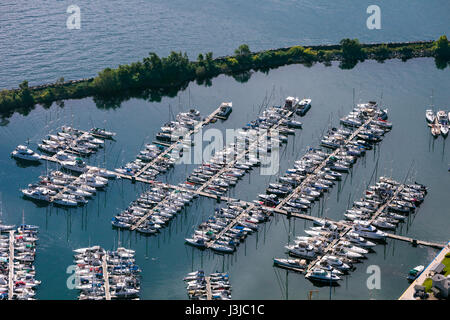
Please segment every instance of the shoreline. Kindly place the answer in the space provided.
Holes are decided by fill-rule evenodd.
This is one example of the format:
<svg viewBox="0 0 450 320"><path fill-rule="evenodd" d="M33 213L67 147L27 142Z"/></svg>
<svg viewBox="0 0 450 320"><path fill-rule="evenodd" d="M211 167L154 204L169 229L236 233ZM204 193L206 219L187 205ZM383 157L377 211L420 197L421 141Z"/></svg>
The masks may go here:
<svg viewBox="0 0 450 320"><path fill-rule="evenodd" d="M172 52L168 57L160 58L154 52L141 61L119 66L115 69L107 68L99 72L96 77L66 81L62 78L55 82L29 87L27 81L22 82L18 88L0 90L0 116L7 117L18 111L32 109L37 103L48 108L55 102L60 102L64 100L91 97L99 101L100 106L117 105L132 97L143 97L159 100L163 95L172 96L187 87L190 82L195 81L199 84L210 84L211 79L223 74L235 77L237 81L247 82L250 71L267 71L286 65L297 64L312 65L316 63L322 63L328 66L333 62L340 62L339 68L351 69L359 62L370 60L382 61L394 59L405 61L413 58L434 57L437 68L445 68L450 62L450 47L446 37L442 36L436 41L399 42L360 44L357 39L343 39L339 44L307 46L296 46L253 52L243 43L232 55L213 58L211 52L199 55L197 61L189 60L186 54Z"/></svg>

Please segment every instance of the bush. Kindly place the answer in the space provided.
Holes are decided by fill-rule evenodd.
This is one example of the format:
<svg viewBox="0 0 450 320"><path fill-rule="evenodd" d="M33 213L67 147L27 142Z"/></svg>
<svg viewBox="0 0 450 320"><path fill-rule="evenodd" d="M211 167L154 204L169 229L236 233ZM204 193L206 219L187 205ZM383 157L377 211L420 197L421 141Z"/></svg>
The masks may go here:
<svg viewBox="0 0 450 320"><path fill-rule="evenodd" d="M364 54L362 50L361 44L360 44L358 39L349 39L348 38L341 40L340 43L344 60L355 61L364 59Z"/></svg>

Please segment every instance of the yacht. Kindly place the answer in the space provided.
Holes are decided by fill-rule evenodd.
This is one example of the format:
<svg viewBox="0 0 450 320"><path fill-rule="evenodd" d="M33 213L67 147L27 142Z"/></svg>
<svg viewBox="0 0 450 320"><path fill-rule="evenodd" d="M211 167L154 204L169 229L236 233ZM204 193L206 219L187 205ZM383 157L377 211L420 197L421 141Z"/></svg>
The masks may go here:
<svg viewBox="0 0 450 320"><path fill-rule="evenodd" d="M61 163L62 167L68 170L74 171L79 173L83 173L88 171L88 169L85 162L80 158L76 158L76 160L74 161L62 161Z"/></svg>
<svg viewBox="0 0 450 320"><path fill-rule="evenodd" d="M116 134L117 133L106 131L105 129L97 128L92 128L90 131L91 135L105 139L112 139Z"/></svg>
<svg viewBox="0 0 450 320"><path fill-rule="evenodd" d="M284 268L292 269L298 271L303 271L306 269L307 265L306 260L302 259L288 259L278 258L274 258L273 261L274 261L274 265L279 267Z"/></svg>
<svg viewBox="0 0 450 320"><path fill-rule="evenodd" d="M341 280L341 278L332 273L329 272L319 268L314 268L311 273L307 274L305 277L310 280L315 281L326 283L333 283L333 284L337 283L337 281Z"/></svg>
<svg viewBox="0 0 450 320"><path fill-rule="evenodd" d="M11 154L11 156L17 159L24 160L32 162L40 162L41 158L41 156L30 149L23 145L20 145L16 147L16 148Z"/></svg>
<svg viewBox="0 0 450 320"><path fill-rule="evenodd" d="M21 190L21 191L25 197L30 198L36 200L42 201L49 202L51 201L49 193L49 191L44 189L40 189L36 188L37 189L25 189Z"/></svg>

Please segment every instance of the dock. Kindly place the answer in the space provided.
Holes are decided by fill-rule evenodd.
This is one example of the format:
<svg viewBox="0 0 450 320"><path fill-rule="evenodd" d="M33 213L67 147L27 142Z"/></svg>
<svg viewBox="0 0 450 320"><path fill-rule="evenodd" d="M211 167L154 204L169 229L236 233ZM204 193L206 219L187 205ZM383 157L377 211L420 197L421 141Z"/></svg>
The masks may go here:
<svg viewBox="0 0 450 320"><path fill-rule="evenodd" d="M329 251L333 249L338 242L349 232L353 229L351 224L346 224L342 231L340 232L338 237L331 242L325 249L321 255L310 263L307 269L306 275L309 275L316 264L318 264ZM394 193L391 196L384 204L380 206L369 221L371 224L375 220L396 197L401 190L405 186L401 185L396 188Z"/></svg>
<svg viewBox="0 0 450 320"><path fill-rule="evenodd" d="M206 248L209 248L228 231L238 223L242 217L243 217L251 211L255 206L254 204L250 203L248 207L246 208L234 219L223 229L215 236L215 239L211 240L206 243Z"/></svg>
<svg viewBox="0 0 450 320"><path fill-rule="evenodd" d="M423 271L410 285L399 298L398 300L417 300L414 296L415 291L414 287L417 285L422 285L426 279L433 276L432 271L435 267L441 263L441 262L450 251L450 242L448 242L430 263Z"/></svg>
<svg viewBox="0 0 450 320"><path fill-rule="evenodd" d="M168 146L167 148L151 161L149 162L134 175L134 178L137 178L168 154L181 145L183 140L190 138L193 134L197 133L203 126L208 125L215 116L219 113L221 108L220 107L215 110L202 121L196 124L193 129L189 131L179 140L175 141L171 144L157 143L159 144Z"/></svg>
<svg viewBox="0 0 450 320"><path fill-rule="evenodd" d="M105 253L102 258L102 267L104 283L105 297L106 300L111 300L110 286L109 281L109 275L107 261L107 253Z"/></svg>
<svg viewBox="0 0 450 320"><path fill-rule="evenodd" d="M438 248L442 249L446 247L446 245L442 243L420 240L404 236L388 233L387 232L387 237L393 239L410 243L411 245L416 246L418 245L423 246Z"/></svg>
<svg viewBox="0 0 450 320"><path fill-rule="evenodd" d="M276 209L281 209L289 200L300 192L309 182L315 178L318 173L324 168L326 164L332 157L337 155L341 151L339 147L329 155L329 156L320 163L317 168L302 181L295 189L276 206ZM374 117L371 117L363 124L359 127L344 141L344 145L348 144L351 141L369 124L373 121Z"/></svg>
<svg viewBox="0 0 450 320"><path fill-rule="evenodd" d="M208 277L205 277L206 285L206 291L207 299L205 300L212 300L212 291L211 287L210 276L206 276Z"/></svg>
<svg viewBox="0 0 450 320"><path fill-rule="evenodd" d="M9 232L9 261L8 269L9 273L8 282L8 300L12 300L13 299L14 291L14 246L15 242L14 235L15 231L13 230Z"/></svg>

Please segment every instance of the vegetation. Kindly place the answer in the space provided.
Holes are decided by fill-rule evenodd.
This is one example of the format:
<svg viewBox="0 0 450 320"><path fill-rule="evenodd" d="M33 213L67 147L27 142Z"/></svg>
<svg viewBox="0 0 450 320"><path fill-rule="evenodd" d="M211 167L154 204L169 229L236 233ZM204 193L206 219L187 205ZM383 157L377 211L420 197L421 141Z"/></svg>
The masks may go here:
<svg viewBox="0 0 450 320"><path fill-rule="evenodd" d="M232 75L237 81L245 82L251 77L251 70L265 71L287 64L302 63L308 66L319 61L329 66L332 61L341 61L340 68L352 68L360 61L367 59L374 59L381 61L392 58L397 58L405 60L415 57L436 57L436 67L445 68L450 60L450 47L446 36L441 36L437 41L406 43L372 44L362 44L356 39L342 39L339 45L302 47L298 46L258 52L251 52L249 45L243 44L236 49L233 56L214 58L212 53L199 54L196 61L190 61L185 52L171 52L169 56L161 58L155 53L151 53L141 61L136 62L129 65L121 65L115 69L107 68L103 70L94 78L66 82L62 78L52 84L34 87L29 87L28 82L24 80L17 89L5 90L0 91L0 111L3 115L12 113L17 110L28 110L37 103L49 108L52 103L67 99L74 99L93 96L99 107L120 106L121 101L136 96L157 101L164 95L175 96L180 89L185 88L189 82L195 80L201 84L210 85L213 77L222 74Z"/></svg>
<svg viewBox="0 0 450 320"><path fill-rule="evenodd" d="M431 292L432 284L432 280L431 278L427 278L422 285L425 287L425 292L429 293Z"/></svg>

